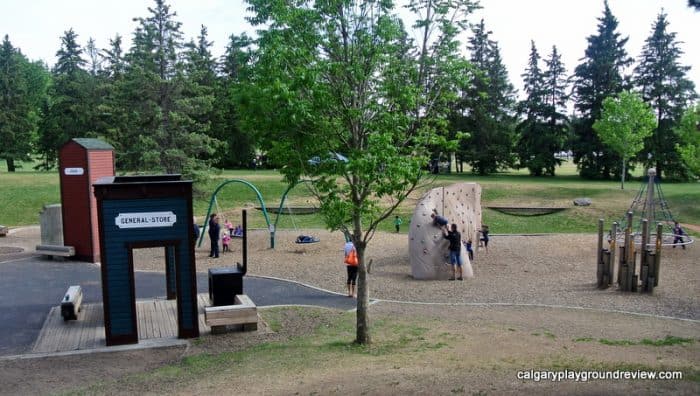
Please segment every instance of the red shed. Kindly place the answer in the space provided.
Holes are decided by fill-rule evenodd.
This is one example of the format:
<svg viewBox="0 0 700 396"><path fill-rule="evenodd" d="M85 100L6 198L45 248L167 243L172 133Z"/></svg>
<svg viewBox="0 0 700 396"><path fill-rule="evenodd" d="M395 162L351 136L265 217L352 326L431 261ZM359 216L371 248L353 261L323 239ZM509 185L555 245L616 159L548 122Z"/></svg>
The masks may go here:
<svg viewBox="0 0 700 396"><path fill-rule="evenodd" d="M115 176L114 155L114 148L109 144L99 139L85 138L74 138L63 145L59 152L59 164L63 227L63 238L65 246L74 246L76 254L75 258L83 261L96 262L100 261L100 251L96 201L92 186L100 177Z"/></svg>

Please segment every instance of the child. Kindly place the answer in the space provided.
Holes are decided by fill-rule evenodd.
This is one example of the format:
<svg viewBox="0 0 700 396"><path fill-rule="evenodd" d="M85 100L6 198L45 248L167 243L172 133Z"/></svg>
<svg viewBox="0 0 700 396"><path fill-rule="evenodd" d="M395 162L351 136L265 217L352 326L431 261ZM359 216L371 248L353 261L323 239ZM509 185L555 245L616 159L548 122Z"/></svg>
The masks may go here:
<svg viewBox="0 0 700 396"><path fill-rule="evenodd" d="M399 233L400 231L400 226L402 223L402 219L397 215L396 217L395 215L394 223L396 231L396 233Z"/></svg>
<svg viewBox="0 0 700 396"><path fill-rule="evenodd" d="M222 238L223 248L223 252L225 252L230 251L229 247L231 239L231 237L230 232L226 232L226 230L223 234Z"/></svg>
<svg viewBox="0 0 700 396"><path fill-rule="evenodd" d="M226 232L228 232L230 236L233 236L233 227L232 223L228 220L225 220L225 228Z"/></svg>
<svg viewBox="0 0 700 396"><path fill-rule="evenodd" d="M241 237L243 236L243 232L242 227L241 225L237 225L233 230L232 236L235 237Z"/></svg>
<svg viewBox="0 0 700 396"><path fill-rule="evenodd" d="M434 225L439 228L441 228L445 227L449 223L447 219L442 216L438 215L437 210L433 208L433 213L431 213L431 217Z"/></svg>
<svg viewBox="0 0 700 396"><path fill-rule="evenodd" d="M468 254L470 261L473 261L473 257L472 240L470 239L467 241L463 241L463 243Z"/></svg>
<svg viewBox="0 0 700 396"><path fill-rule="evenodd" d="M480 245L481 247L482 245L485 249L487 253L488 251L489 235L489 229L488 225L482 225L481 229L477 231L481 232Z"/></svg>
<svg viewBox="0 0 700 396"><path fill-rule="evenodd" d="M673 246L674 250L679 242L684 250L686 249L684 241L683 236L686 233L680 225L678 221L674 221L673 234L674 234Z"/></svg>

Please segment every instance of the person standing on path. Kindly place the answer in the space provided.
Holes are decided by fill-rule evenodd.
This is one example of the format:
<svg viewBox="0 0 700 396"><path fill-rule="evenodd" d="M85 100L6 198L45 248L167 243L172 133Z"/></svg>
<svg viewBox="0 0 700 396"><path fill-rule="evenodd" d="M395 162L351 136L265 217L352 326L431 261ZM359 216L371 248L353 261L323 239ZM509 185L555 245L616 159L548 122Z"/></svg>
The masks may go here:
<svg viewBox="0 0 700 396"><path fill-rule="evenodd" d="M448 231L447 225L444 227L443 232L444 238L449 241L449 256L452 267L453 275L449 280L463 280L462 273L461 246L461 234L457 230L457 225L453 223L451 226L451 231ZM458 273L459 277L456 277Z"/></svg>
<svg viewBox="0 0 700 396"><path fill-rule="evenodd" d="M396 233L399 233L400 231L400 227L402 224L402 218L397 215L396 217L395 215L394 223L396 231Z"/></svg>
<svg viewBox="0 0 700 396"><path fill-rule="evenodd" d="M344 246L344 262L346 265L347 273L348 277L347 281L348 297L356 297L356 283L358 268L358 260L356 250L353 243L351 241L347 241Z"/></svg>
<svg viewBox="0 0 700 396"><path fill-rule="evenodd" d="M209 257L215 258L219 258L219 247L218 243L221 230L219 223L219 219L216 213L210 215L209 225L209 229L208 231L211 242L211 246L210 253Z"/></svg>

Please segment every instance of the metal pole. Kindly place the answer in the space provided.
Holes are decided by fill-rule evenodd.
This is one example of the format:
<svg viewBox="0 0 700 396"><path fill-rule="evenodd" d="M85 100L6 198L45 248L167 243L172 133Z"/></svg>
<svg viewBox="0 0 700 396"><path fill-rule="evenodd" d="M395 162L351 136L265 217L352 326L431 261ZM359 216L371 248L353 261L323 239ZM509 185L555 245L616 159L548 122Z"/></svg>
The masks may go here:
<svg viewBox="0 0 700 396"><path fill-rule="evenodd" d="M654 184L656 173L655 168L649 168L648 172L648 176L647 197L644 210L648 219L651 219L651 221L656 221L655 216L654 209L655 211L654 204Z"/></svg>

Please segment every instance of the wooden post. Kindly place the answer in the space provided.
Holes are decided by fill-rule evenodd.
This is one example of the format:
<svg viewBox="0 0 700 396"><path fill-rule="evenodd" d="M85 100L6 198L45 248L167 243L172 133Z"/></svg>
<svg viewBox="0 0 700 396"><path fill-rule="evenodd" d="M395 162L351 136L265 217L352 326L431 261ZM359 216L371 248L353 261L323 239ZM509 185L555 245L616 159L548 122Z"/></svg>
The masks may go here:
<svg viewBox="0 0 700 396"><path fill-rule="evenodd" d="M603 284L604 264L602 259L603 255L603 240L604 220L599 218L598 225L598 230L597 259L596 264L597 262L597 284L598 288L601 288Z"/></svg>
<svg viewBox="0 0 700 396"><path fill-rule="evenodd" d="M642 219L642 228L640 260L640 278L642 285L642 291L647 291L648 287L649 263L648 264L649 256L649 251L647 247L649 240L649 225L647 219Z"/></svg>
<svg viewBox="0 0 700 396"><path fill-rule="evenodd" d="M633 218L633 214L630 210L627 214L627 221L626 238L628 242L626 245L626 255L627 253L626 263L628 267L627 291L632 291L637 288L633 283L636 270L636 263L635 246L633 230L632 226Z"/></svg>
<svg viewBox="0 0 700 396"><path fill-rule="evenodd" d="M658 286L659 274L660 269L661 249L662 242L663 238L663 227L662 223L657 223L657 232L655 248L654 265L654 275L653 273L654 281L654 287Z"/></svg>
<svg viewBox="0 0 700 396"><path fill-rule="evenodd" d="M613 276L610 272L611 265L610 260L611 256L610 251L604 249L602 259L603 269L602 282L598 285L602 289L607 289L611 283L609 279Z"/></svg>
<svg viewBox="0 0 700 396"><path fill-rule="evenodd" d="M614 279L616 272L615 267L616 265L615 256L617 244L616 243L617 237L616 237L618 229L618 223L613 221L611 232L611 238L609 246L610 256L610 284L617 281L617 279Z"/></svg>

